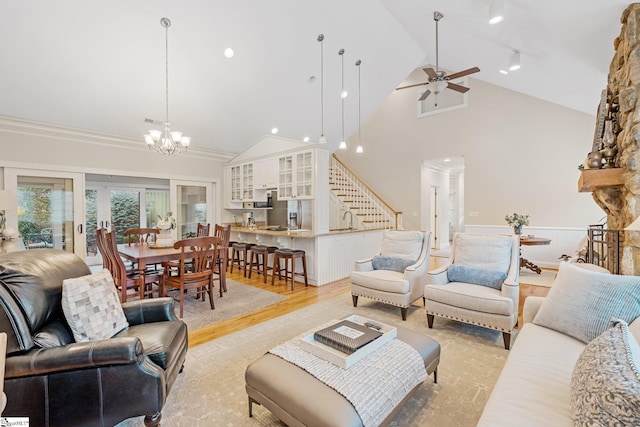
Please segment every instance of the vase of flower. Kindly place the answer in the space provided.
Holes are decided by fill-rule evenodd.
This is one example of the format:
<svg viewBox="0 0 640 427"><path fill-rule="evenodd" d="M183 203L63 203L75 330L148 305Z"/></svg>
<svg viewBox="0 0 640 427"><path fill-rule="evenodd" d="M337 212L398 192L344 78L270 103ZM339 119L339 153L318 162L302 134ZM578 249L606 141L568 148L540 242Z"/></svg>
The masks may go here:
<svg viewBox="0 0 640 427"><path fill-rule="evenodd" d="M172 235L172 231L176 225L176 219L172 216L172 212L168 212L166 217L162 218L159 214L158 217L159 219L156 226L159 229L159 233L156 239L155 245L159 247L171 247L176 242Z"/></svg>
<svg viewBox="0 0 640 427"><path fill-rule="evenodd" d="M525 225L529 225L529 215L525 215L514 213L511 215L505 215L505 219L508 225L512 227L514 231L514 234L518 235L522 235L522 227Z"/></svg>

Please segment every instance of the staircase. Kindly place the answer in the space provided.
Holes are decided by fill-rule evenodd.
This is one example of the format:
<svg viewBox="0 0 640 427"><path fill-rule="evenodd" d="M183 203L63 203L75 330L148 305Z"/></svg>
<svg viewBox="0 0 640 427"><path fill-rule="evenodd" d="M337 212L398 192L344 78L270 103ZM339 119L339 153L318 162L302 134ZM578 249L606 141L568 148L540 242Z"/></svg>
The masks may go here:
<svg viewBox="0 0 640 427"><path fill-rule="evenodd" d="M330 161L329 180L330 190L340 203L357 218L359 223L366 229L402 229L402 212L393 209L372 190L333 154Z"/></svg>

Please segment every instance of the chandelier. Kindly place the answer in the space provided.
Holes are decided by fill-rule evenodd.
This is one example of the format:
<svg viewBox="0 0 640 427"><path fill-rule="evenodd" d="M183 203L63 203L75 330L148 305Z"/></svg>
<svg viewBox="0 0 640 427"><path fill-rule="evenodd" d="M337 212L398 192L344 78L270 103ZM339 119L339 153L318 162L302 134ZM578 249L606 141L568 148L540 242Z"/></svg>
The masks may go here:
<svg viewBox="0 0 640 427"><path fill-rule="evenodd" d="M178 154L187 150L190 144L190 137L184 135L179 131L172 130L169 121L169 92L168 88L169 84L168 47L168 29L172 23L168 18L164 17L160 21L161 25L165 28L165 40L166 44L165 55L165 64L166 78L165 82L166 100L166 118L163 130L149 130L149 133L144 135L145 141L149 149L153 149L162 154L169 155Z"/></svg>

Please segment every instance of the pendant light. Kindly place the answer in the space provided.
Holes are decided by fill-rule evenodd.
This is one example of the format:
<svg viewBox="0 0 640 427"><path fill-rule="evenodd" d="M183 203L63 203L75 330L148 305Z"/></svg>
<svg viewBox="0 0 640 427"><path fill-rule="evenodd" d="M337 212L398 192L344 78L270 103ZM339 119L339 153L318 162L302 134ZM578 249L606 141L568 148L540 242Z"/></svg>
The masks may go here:
<svg viewBox="0 0 640 427"><path fill-rule="evenodd" d="M345 96L342 96L346 93L344 87L344 55L345 49L340 49L338 53L341 58L341 100L342 122L342 137L341 141L339 145L339 149L347 149L347 145L345 139L344 125L345 119L344 102Z"/></svg>
<svg viewBox="0 0 640 427"><path fill-rule="evenodd" d="M319 34L316 41L320 42L320 46L321 72L320 71L321 79L321 85L320 83L321 91L320 97L321 101L321 134L319 138L319 144L324 144L327 142L326 138L324 134L324 72L323 49L323 44L324 36L323 34Z"/></svg>
<svg viewBox="0 0 640 427"><path fill-rule="evenodd" d="M361 79L360 70L361 60L358 59L355 64L358 70L358 144L356 149L356 153L359 154L363 153L363 148L361 142Z"/></svg>
<svg viewBox="0 0 640 427"><path fill-rule="evenodd" d="M149 133L144 135L145 141L148 147L162 154L169 155L177 154L187 150L190 144L190 137L184 136L181 131L172 130L169 120L169 85L168 40L168 29L171 25L171 21L164 16L160 21L161 25L165 28L165 67L166 75L165 83L166 113L164 127L162 130L154 129L150 130Z"/></svg>

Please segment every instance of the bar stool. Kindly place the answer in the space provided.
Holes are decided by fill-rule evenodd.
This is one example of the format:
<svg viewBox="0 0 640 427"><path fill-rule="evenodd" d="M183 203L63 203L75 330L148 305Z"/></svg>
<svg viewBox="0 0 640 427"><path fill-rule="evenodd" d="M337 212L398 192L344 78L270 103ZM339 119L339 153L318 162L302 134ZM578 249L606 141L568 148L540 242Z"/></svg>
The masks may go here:
<svg viewBox="0 0 640 427"><path fill-rule="evenodd" d="M308 286L307 272L306 267L306 252L303 250L282 248L284 249L278 249L274 251L274 256L272 276L272 284L273 286L276 274L278 275L280 281L282 270L285 274L285 283L291 278L291 290L295 290L295 276L299 275L304 277L305 286ZM296 258L301 258L303 271L302 273L296 273L295 270ZM285 268L282 269L280 265L280 260L285 260Z"/></svg>
<svg viewBox="0 0 640 427"><path fill-rule="evenodd" d="M269 266L269 254L273 254L279 248L275 246L256 245L249 248L249 253L248 278L251 278L252 271L255 271L259 274L263 274L263 281L266 285L267 279L267 272L273 268Z"/></svg>
<svg viewBox="0 0 640 427"><path fill-rule="evenodd" d="M241 242L237 242L232 244L232 255L231 259L230 272L233 273L233 267L237 264L238 268L243 268L244 277L246 277L246 271L248 256L248 251L251 247L257 245L254 243ZM242 258L239 256L242 255Z"/></svg>
<svg viewBox="0 0 640 427"><path fill-rule="evenodd" d="M231 264L233 259L231 255L233 254L228 254L227 257L227 268L229 268ZM232 245L239 242L235 241L232 241L230 240L228 244L228 250L231 251L232 251Z"/></svg>

